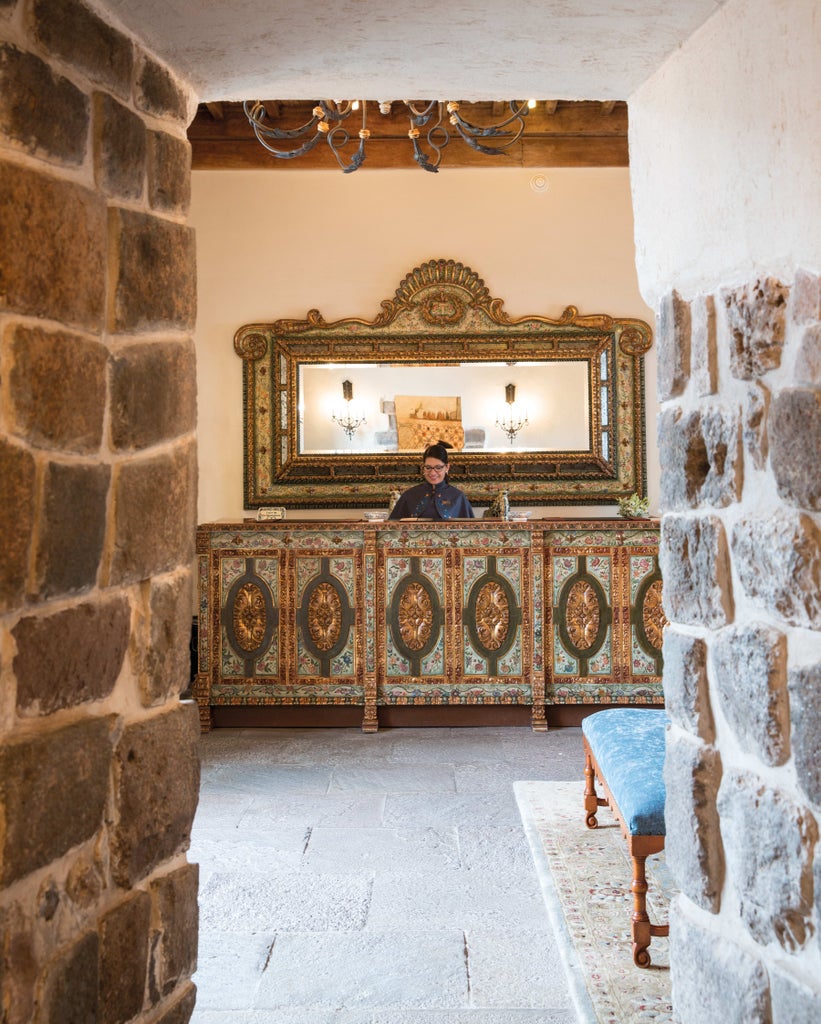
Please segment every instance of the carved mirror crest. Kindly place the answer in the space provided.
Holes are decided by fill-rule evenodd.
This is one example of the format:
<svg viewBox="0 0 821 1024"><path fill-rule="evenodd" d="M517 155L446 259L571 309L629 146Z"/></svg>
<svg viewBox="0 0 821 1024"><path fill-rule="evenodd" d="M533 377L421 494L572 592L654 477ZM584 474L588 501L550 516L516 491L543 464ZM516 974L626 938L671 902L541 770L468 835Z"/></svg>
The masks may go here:
<svg viewBox="0 0 821 1024"><path fill-rule="evenodd" d="M508 489L510 501L517 504L611 504L632 493L646 494L643 356L653 343L650 325L640 320L581 314L569 305L558 319L535 315L512 318L471 268L451 260L432 260L409 272L373 320L351 317L327 323L317 309L309 311L305 320L284 319L242 326L234 337L235 352L243 359L245 507L354 508L386 506L391 490L418 483L421 451L440 437L453 443L450 478L466 491L473 505L489 504L501 485Z"/></svg>

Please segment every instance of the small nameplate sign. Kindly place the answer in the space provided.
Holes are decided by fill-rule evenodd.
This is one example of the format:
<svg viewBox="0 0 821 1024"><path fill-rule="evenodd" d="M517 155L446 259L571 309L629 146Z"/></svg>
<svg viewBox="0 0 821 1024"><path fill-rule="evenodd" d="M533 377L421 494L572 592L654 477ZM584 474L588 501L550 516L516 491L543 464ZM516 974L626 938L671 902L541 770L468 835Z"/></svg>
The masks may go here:
<svg viewBox="0 0 821 1024"><path fill-rule="evenodd" d="M285 519L287 510L283 507L263 507L258 510L256 518L258 522L281 520Z"/></svg>

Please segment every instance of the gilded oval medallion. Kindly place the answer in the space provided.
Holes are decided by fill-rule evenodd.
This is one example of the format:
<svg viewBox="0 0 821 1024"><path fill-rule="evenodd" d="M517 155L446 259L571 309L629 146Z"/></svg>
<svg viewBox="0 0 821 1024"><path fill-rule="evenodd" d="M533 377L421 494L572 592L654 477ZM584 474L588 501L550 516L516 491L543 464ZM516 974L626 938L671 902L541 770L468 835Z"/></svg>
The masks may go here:
<svg viewBox="0 0 821 1024"><path fill-rule="evenodd" d="M487 650L498 650L502 645L507 637L510 620L510 609L507 596L501 586L496 581L489 581L483 585L476 599L476 628L479 639Z"/></svg>
<svg viewBox="0 0 821 1024"><path fill-rule="evenodd" d="M433 608L429 594L421 584L412 582L404 588L399 601L398 612L398 621L400 634L405 645L412 651L422 650L429 640L433 622Z"/></svg>
<svg viewBox="0 0 821 1024"><path fill-rule="evenodd" d="M308 629L311 639L318 650L323 651L331 650L339 640L342 623L342 609L339 594L331 584L324 582L317 585L312 592L308 603L307 614Z"/></svg>
<svg viewBox="0 0 821 1024"><path fill-rule="evenodd" d="M656 650L661 650L663 642L663 631L667 621L662 605L662 583L661 579L655 579L647 589L642 609L642 620L645 633L648 641Z"/></svg>
<svg viewBox="0 0 821 1024"><path fill-rule="evenodd" d="M264 639L267 622L267 614L263 594L258 585L252 582L247 582L238 590L233 609L233 625L235 638L241 649L249 652L258 648Z"/></svg>
<svg viewBox="0 0 821 1024"><path fill-rule="evenodd" d="M572 586L569 593L566 607L567 623L567 630L572 642L578 650L583 651L592 647L597 637L601 620L601 610L597 593L587 580L579 579Z"/></svg>

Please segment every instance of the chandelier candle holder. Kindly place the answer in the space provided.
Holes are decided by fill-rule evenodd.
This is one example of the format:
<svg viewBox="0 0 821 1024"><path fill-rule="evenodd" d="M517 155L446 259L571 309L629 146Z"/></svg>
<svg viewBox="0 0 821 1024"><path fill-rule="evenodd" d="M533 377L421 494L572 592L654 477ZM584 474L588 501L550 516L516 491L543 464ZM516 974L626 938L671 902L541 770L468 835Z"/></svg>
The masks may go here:
<svg viewBox="0 0 821 1024"><path fill-rule="evenodd" d="M518 434L528 423L527 409L517 408L515 395L516 389L515 384L510 383L505 386L505 405L497 417L496 424L506 435L511 445Z"/></svg>
<svg viewBox="0 0 821 1024"><path fill-rule="evenodd" d="M344 405L332 413L332 420L344 430L349 442L358 429L367 422L366 417L360 414L353 404L353 385L351 381L345 379L342 383Z"/></svg>
<svg viewBox="0 0 821 1024"><path fill-rule="evenodd" d="M508 101L509 113L496 123L484 126L472 123L460 115L460 102L439 100L425 101L341 101L319 100L313 108L311 120L296 128L284 128L270 119L263 101L244 101L243 109L257 139L266 150L279 159L295 159L309 152L322 141L327 144L344 174L360 169L366 158L366 146L372 134L368 126L369 107L376 107L381 115L390 116L393 104L404 105L409 121L408 135L416 164L426 171L437 173L442 157L442 151L452 139L459 138L476 151L490 156L497 155L515 144L524 132L526 115L535 105L535 99L524 101ZM361 110L361 126L358 132L359 147L348 155L342 151L353 139L345 124L352 115Z"/></svg>

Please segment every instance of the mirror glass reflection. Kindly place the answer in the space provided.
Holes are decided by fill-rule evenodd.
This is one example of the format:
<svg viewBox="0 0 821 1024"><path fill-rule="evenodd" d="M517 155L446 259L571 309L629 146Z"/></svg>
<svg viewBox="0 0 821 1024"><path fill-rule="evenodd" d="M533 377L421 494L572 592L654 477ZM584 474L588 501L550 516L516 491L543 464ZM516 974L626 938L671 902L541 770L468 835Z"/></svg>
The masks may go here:
<svg viewBox="0 0 821 1024"><path fill-rule="evenodd" d="M408 452L419 453L429 442L441 438L450 441L455 449L470 452L591 452L591 424L590 409L591 365L588 359L553 359L511 363L489 362L413 365L385 363L300 363L298 367L298 450L301 455Z"/></svg>

